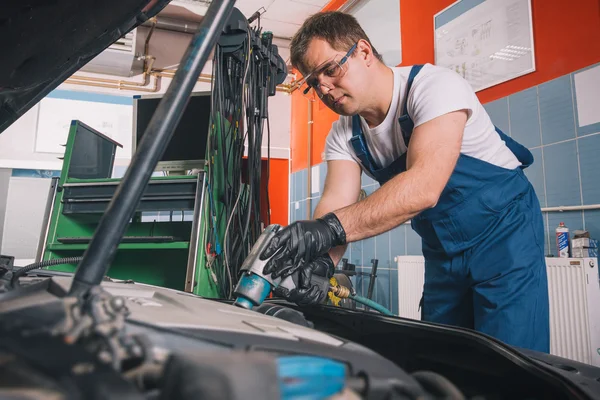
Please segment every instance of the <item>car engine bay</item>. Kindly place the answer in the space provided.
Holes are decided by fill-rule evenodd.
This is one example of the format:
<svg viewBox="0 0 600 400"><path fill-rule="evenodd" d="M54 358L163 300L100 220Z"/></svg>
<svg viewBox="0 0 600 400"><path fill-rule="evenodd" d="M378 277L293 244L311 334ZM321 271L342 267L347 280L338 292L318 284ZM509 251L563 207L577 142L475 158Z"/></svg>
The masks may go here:
<svg viewBox="0 0 600 400"><path fill-rule="evenodd" d="M107 279L85 299L77 300L67 295L72 279L68 274L35 270L21 280L19 286L0 295L1 394L3 398L112 398L183 399L300 398L301 393L314 393L315 387L349 398L387 399L444 398L503 399L594 398L600 391L600 371L596 368L551 356L522 352L472 331L329 306L300 307L278 299L268 300L253 311L242 309L225 300L204 299L188 293L126 281L122 282ZM284 361L295 366L287 370L282 365ZM341 365L343 376L333 372ZM309 398L336 398L324 395Z"/></svg>
<svg viewBox="0 0 600 400"><path fill-rule="evenodd" d="M20 269L0 267L0 399L226 399L387 399L600 399L600 369L557 357L510 347L492 338L470 330L400 318L373 312L323 305L303 307L272 297L248 309L234 305L234 299L208 299L187 292L106 277L129 221L199 76L234 4L233 0L213 0L201 25L184 56L181 65L146 132L145 137L81 260L75 274L27 267ZM106 11L96 27L102 40L94 46L80 46L76 62L56 61L52 70L40 62L20 61L17 78L31 76L30 65L40 72L40 79L25 91L9 90L3 103L6 125L15 121L18 116L94 54L150 15L145 14L152 5L165 6L166 0L140 2L122 1L132 7L118 27L103 28L117 23ZM261 302L270 287L266 284L260 291ZM86 10L88 19L93 20L95 10Z"/></svg>

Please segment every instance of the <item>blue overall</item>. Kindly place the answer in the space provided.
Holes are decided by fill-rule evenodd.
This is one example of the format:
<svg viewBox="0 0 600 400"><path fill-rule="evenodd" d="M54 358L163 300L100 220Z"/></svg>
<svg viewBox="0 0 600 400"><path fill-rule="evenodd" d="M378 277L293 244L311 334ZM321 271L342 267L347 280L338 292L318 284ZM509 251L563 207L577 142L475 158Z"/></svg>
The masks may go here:
<svg viewBox="0 0 600 400"><path fill-rule="evenodd" d="M474 329L494 337L510 345L549 353L549 304L544 249L544 230L540 206L533 188L523 172L534 161L530 151L496 128L497 132L522 165L512 171L463 154L459 156L456 166L435 207L424 211L411 220L412 227L422 239L422 247L425 260L425 280L421 310L422 320ZM351 144L363 167L382 185L395 176L406 171L406 153L386 167L379 167L370 153L364 137L359 116L355 115L352 120L353 132ZM399 122L407 148L415 125L408 114L406 101ZM414 66L410 72L406 93L409 93L412 83L422 66Z"/></svg>

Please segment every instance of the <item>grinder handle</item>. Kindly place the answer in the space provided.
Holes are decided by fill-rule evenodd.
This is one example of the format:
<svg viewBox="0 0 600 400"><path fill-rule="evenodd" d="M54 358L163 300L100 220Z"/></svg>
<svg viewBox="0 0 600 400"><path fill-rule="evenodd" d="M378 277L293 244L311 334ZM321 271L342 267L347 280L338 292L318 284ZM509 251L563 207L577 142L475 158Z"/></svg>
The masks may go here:
<svg viewBox="0 0 600 400"><path fill-rule="evenodd" d="M330 289L331 286L330 281L328 278L316 275L312 275L311 280L311 284L319 286L322 292L327 293Z"/></svg>
<svg viewBox="0 0 600 400"><path fill-rule="evenodd" d="M311 285L317 285L323 292L327 293L330 288L330 282L328 278L313 274L311 277ZM294 289L298 287L298 280L299 276L298 271L282 281L279 285L289 290Z"/></svg>

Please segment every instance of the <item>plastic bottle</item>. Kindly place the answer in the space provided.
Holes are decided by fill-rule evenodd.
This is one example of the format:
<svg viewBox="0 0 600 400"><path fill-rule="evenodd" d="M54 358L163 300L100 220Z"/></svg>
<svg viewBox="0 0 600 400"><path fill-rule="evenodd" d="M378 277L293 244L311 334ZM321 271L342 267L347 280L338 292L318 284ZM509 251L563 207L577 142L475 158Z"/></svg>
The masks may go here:
<svg viewBox="0 0 600 400"><path fill-rule="evenodd" d="M569 229L565 226L564 222L560 222L558 227L556 229L556 243L557 245L558 257L563 258L569 258L569 247L570 242L569 237Z"/></svg>

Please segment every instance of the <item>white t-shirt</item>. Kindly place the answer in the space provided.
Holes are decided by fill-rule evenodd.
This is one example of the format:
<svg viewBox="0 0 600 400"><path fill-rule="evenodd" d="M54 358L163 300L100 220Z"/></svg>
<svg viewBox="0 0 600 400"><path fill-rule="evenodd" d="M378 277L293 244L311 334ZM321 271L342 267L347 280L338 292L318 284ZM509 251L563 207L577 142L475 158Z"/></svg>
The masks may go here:
<svg viewBox="0 0 600 400"><path fill-rule="evenodd" d="M447 68L426 64L415 78L408 96L408 112L416 127L439 116L462 109L468 110L468 118L463 135L461 153L507 169L513 169L521 165L516 157L497 133L490 118L476 96L469 83L458 74ZM402 113L406 92L407 82L411 67L392 67L394 78L394 90L390 108L383 122L370 130L365 120L361 117L362 127L369 150L378 166L386 167L407 151L398 120ZM354 152L350 143L352 132L352 117L341 116L334 124L326 140L325 153L325 161L336 160L344 160L359 161Z"/></svg>

